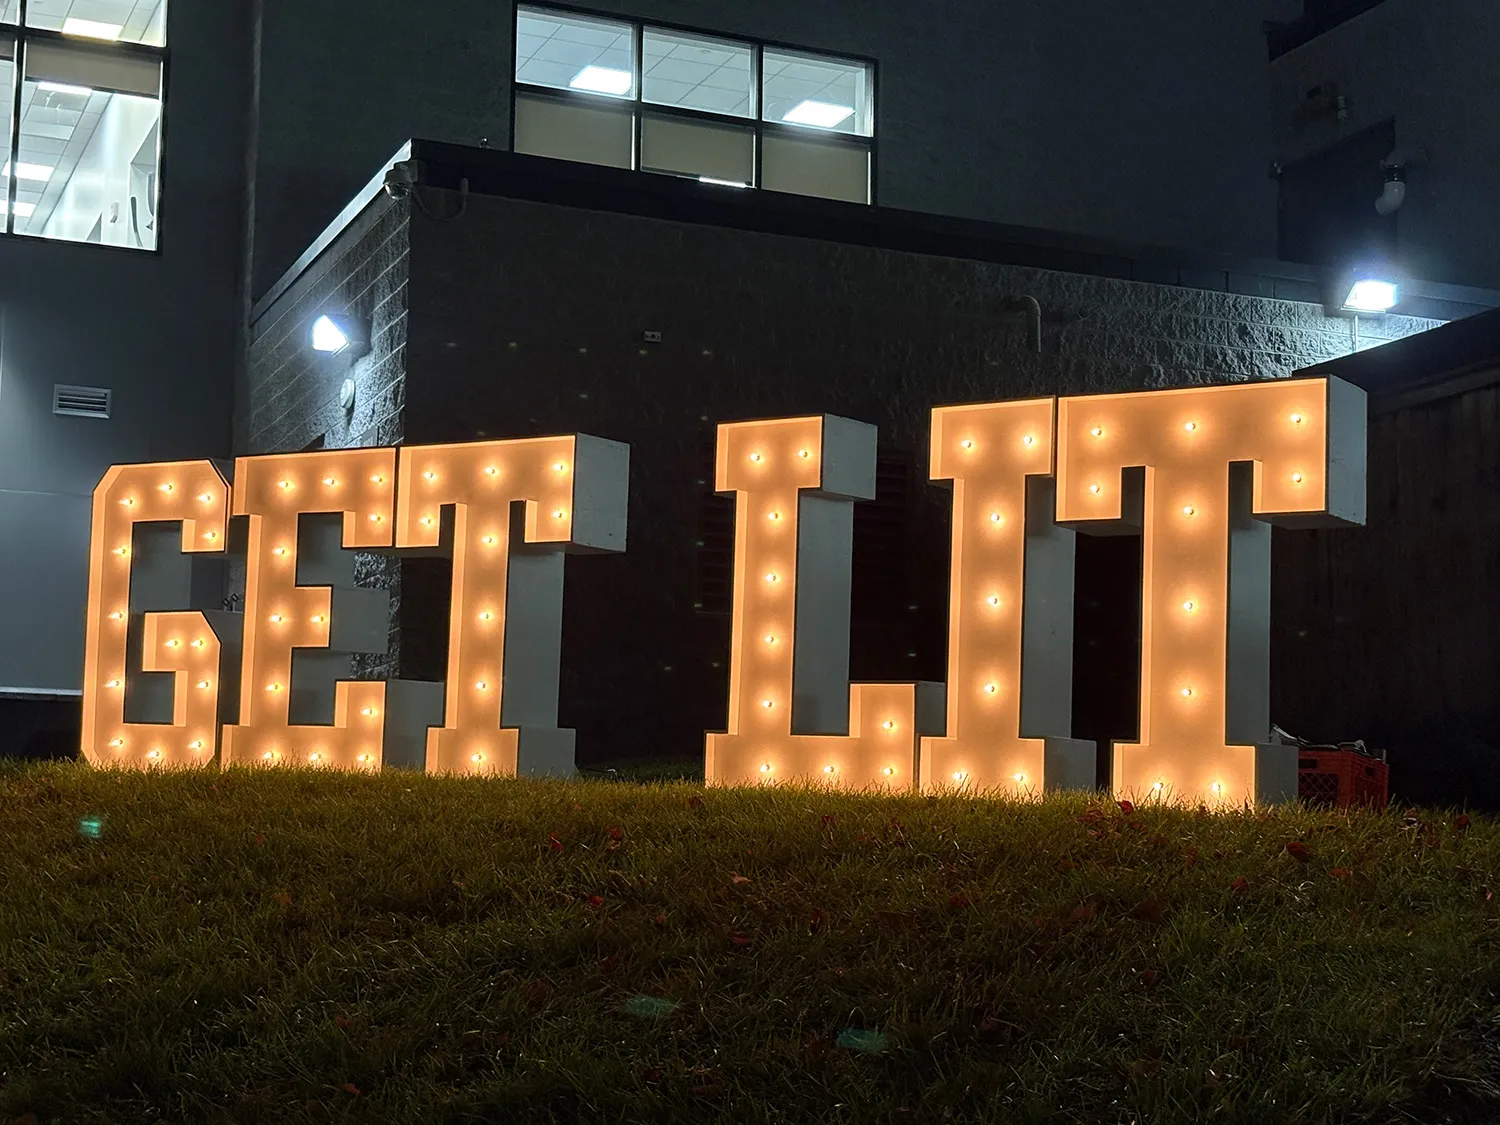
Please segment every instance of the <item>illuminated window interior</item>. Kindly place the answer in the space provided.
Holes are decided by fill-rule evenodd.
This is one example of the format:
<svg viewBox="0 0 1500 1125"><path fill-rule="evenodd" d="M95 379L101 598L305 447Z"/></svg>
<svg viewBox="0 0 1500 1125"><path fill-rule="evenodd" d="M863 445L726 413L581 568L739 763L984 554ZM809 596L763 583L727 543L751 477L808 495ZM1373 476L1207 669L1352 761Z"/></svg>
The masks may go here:
<svg viewBox="0 0 1500 1125"><path fill-rule="evenodd" d="M28 9L27 28L62 33L62 37L28 36L15 149L3 162L4 199L16 201L4 217L8 232L52 239L151 250L157 247L164 31L166 6L163 0L66 0L60 3L32 3ZM13 48L0 33L0 79L4 79L7 106L13 89Z"/></svg>
<svg viewBox="0 0 1500 1125"><path fill-rule="evenodd" d="M719 35L599 17L533 5L522 5L517 12L514 101L516 152L680 176L724 186L750 187L864 203L873 202L874 68L868 61L768 46Z"/></svg>

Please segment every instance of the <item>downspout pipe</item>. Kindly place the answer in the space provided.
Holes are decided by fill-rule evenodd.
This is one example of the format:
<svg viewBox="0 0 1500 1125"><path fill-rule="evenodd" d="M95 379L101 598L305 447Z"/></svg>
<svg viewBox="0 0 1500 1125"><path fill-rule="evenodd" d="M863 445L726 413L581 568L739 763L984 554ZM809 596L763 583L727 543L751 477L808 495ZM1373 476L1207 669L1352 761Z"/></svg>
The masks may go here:
<svg viewBox="0 0 1500 1125"><path fill-rule="evenodd" d="M1041 307L1039 301L1032 295L1020 295L1007 301L1004 307L1011 311L1026 312L1028 321L1028 350L1035 354L1042 354Z"/></svg>

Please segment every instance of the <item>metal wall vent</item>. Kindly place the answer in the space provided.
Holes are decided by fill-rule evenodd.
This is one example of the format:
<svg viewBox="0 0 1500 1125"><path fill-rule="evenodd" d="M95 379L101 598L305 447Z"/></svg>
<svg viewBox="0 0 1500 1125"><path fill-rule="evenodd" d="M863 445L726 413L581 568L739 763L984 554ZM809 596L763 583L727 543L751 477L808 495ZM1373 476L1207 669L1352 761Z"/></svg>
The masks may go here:
<svg viewBox="0 0 1500 1125"><path fill-rule="evenodd" d="M54 385L53 411L55 415L106 419L110 417L112 391L104 388L67 385Z"/></svg>

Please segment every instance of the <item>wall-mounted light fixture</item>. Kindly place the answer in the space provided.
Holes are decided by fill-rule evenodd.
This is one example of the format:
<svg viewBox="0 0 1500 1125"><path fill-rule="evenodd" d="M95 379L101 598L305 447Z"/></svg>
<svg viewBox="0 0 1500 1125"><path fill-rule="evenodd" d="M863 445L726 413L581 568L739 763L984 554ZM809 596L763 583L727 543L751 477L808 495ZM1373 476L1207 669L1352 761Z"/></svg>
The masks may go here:
<svg viewBox="0 0 1500 1125"><path fill-rule="evenodd" d="M1343 310L1363 314L1381 314L1387 312L1399 302L1399 285L1393 281L1371 277L1361 277L1352 282L1342 305Z"/></svg>
<svg viewBox="0 0 1500 1125"><path fill-rule="evenodd" d="M1384 315L1397 306L1401 298L1400 287L1394 270L1383 264L1366 262L1323 275L1323 301L1325 314L1331 317L1359 317Z"/></svg>
<svg viewBox="0 0 1500 1125"><path fill-rule="evenodd" d="M325 314L318 315L311 328L309 338L313 350L325 354L346 356L354 360L368 353L370 345L368 324L360 317L344 314Z"/></svg>

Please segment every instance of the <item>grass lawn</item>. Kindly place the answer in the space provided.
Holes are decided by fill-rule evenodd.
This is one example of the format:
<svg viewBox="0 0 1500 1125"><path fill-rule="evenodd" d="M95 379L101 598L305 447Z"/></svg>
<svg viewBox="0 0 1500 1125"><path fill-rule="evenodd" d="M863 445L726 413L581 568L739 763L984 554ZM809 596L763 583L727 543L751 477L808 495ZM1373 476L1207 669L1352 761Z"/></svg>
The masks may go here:
<svg viewBox="0 0 1500 1125"><path fill-rule="evenodd" d="M1072 797L1030 804L951 798L881 798L799 790L707 790L685 783L487 781L295 771L133 775L54 765L0 769L0 1122L386 1122L679 1121L702 1122L1296 1122L1500 1119L1500 875L1500 824L1447 812L1348 814L1302 809L1211 815Z"/></svg>

